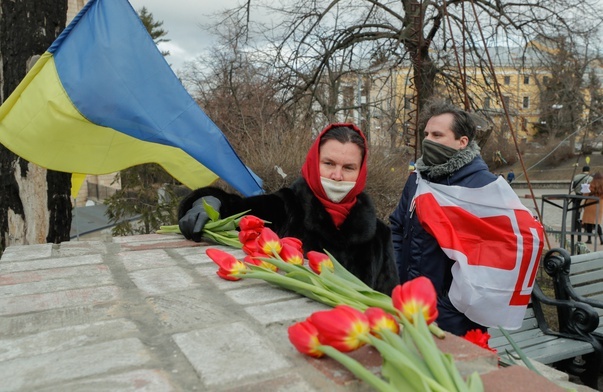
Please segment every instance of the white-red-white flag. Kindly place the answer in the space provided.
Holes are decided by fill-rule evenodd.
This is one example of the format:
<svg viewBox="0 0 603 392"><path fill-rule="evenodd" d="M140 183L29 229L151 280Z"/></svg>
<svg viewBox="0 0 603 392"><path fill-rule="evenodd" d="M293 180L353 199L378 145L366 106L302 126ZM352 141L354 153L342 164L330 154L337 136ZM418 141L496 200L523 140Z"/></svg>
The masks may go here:
<svg viewBox="0 0 603 392"><path fill-rule="evenodd" d="M414 208L422 227L436 239L439 245L448 257L456 261L452 268L453 281L449 293L451 301L457 309L474 322L489 327L501 326L508 329L520 328L530 298L544 242L544 231L542 226L522 203L509 185L502 177L481 188L442 185L423 180L418 172L418 185L414 200Z"/></svg>

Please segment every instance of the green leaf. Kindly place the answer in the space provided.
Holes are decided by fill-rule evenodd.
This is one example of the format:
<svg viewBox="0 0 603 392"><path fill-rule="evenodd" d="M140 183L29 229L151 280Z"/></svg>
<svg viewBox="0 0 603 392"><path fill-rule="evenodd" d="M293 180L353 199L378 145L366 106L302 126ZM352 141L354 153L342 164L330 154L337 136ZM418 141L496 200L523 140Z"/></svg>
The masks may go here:
<svg viewBox="0 0 603 392"><path fill-rule="evenodd" d="M219 219L220 217L219 212L217 211L211 206L207 203L205 199L202 199L203 203L203 206L206 213L211 221L215 221Z"/></svg>
<svg viewBox="0 0 603 392"><path fill-rule="evenodd" d="M351 273L337 261L335 257L327 251L325 249L325 252L330 258L334 266L334 273L339 276L348 281L354 284L362 287L366 290L373 290L361 280Z"/></svg>
<svg viewBox="0 0 603 392"><path fill-rule="evenodd" d="M484 390L484 386L481 378L478 372L474 372L468 377L467 382L467 384L469 392L483 392Z"/></svg>
<svg viewBox="0 0 603 392"><path fill-rule="evenodd" d="M401 370L397 367L393 365L387 360L383 360L381 373L385 379L399 391L430 391L429 387L425 383L420 377L412 376L412 370L406 369Z"/></svg>
<svg viewBox="0 0 603 392"><path fill-rule="evenodd" d="M306 274L311 274L317 276L313 272L302 266L291 264L277 258L270 257L266 256L267 257L257 257L255 258L274 265L283 271L288 272L293 272L295 271Z"/></svg>
<svg viewBox="0 0 603 392"><path fill-rule="evenodd" d="M509 342L517 354L525 364L527 368L531 370L540 375L542 375L534 366L529 359L512 338L509 334L503 327L499 326L498 327L501 332Z"/></svg>
<svg viewBox="0 0 603 392"><path fill-rule="evenodd" d="M383 341L374 337L370 337L371 344L378 350L383 358L394 366L399 371L405 373L409 377L417 378L429 385L428 391L449 392L455 389L447 388L440 383L436 374L435 374L426 366L418 365L418 364L415 358L405 355L403 352L397 351L394 347ZM412 370L412 376L408 374L407 368ZM418 362L427 362L423 359ZM415 390L424 390L422 389L412 389Z"/></svg>
<svg viewBox="0 0 603 392"><path fill-rule="evenodd" d="M337 305L345 302L345 298L322 287L311 282L307 282L300 278L308 278L305 274L297 276L293 273L294 277L288 275L282 275L276 272L257 266L249 265L251 272L245 273L246 277L261 279L265 281L283 288L296 292L309 298L333 307Z"/></svg>
<svg viewBox="0 0 603 392"><path fill-rule="evenodd" d="M238 218L239 218L246 214L252 210L247 210L240 213L232 215L223 219L216 220L208 222L203 228L212 231L235 230L238 226Z"/></svg>
<svg viewBox="0 0 603 392"><path fill-rule="evenodd" d="M242 245L238 238L231 238L233 237L223 235L219 232L214 232L203 230L202 237L207 240L220 244L228 246L235 248L242 248Z"/></svg>
<svg viewBox="0 0 603 392"><path fill-rule="evenodd" d="M407 333L411 335L412 339L438 383L449 390L454 390L454 382L446 368L442 358L442 353L436 345L421 312L415 314L418 319L415 324L410 323L406 318L402 317L401 320L404 326L403 333Z"/></svg>
<svg viewBox="0 0 603 392"><path fill-rule="evenodd" d="M160 229L155 232L158 234L173 233L177 234L181 234L180 230L178 225L170 225L166 226L160 226Z"/></svg>
<svg viewBox="0 0 603 392"><path fill-rule="evenodd" d="M344 366L357 377L367 383L378 391L385 392L399 392L400 390L389 384L376 375L371 372L360 363L354 359L347 355L330 346L319 346L318 349Z"/></svg>
<svg viewBox="0 0 603 392"><path fill-rule="evenodd" d="M453 355L447 354L442 354L442 358L445 366L447 369L449 374L454 382L456 386L456 390L459 392L469 392L469 388L460 374L452 356Z"/></svg>
<svg viewBox="0 0 603 392"><path fill-rule="evenodd" d="M418 352L416 348L412 342L411 343L405 342L401 336L389 330L384 330L380 332L384 341L392 346L396 350L400 352L411 360L423 373L427 374L430 372L423 359Z"/></svg>

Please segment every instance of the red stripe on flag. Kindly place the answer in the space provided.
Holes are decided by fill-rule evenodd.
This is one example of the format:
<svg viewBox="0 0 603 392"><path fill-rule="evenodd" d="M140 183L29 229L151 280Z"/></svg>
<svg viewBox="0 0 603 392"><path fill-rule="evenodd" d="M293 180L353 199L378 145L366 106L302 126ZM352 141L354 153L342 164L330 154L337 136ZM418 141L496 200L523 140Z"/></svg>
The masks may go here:
<svg viewBox="0 0 603 392"><path fill-rule="evenodd" d="M436 238L441 248L453 249L465 255L469 265L483 266L511 271L516 265L517 253L517 237L514 232L511 220L506 216L496 216L480 218L457 206L447 206L441 207L431 192L419 196L415 199L419 221L426 231Z"/></svg>

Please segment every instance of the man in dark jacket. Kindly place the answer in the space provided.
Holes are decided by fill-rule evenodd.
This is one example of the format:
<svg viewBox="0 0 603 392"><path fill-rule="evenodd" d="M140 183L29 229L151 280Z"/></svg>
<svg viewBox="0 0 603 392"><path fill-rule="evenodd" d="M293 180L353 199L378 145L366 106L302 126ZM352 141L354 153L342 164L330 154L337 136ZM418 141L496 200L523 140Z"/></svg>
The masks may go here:
<svg viewBox="0 0 603 392"><path fill-rule="evenodd" d="M446 185L457 185L469 188L479 188L497 180L497 176L491 173L479 153L479 148L475 140L477 127L471 115L447 103L437 102L427 107L422 115L419 130L424 132L425 137L422 143L422 156L416 161L416 169L423 178L434 183ZM422 227L413 207L413 201L417 188L417 173L415 170L409 177L404 188L399 204L390 217L395 256L401 283L420 276L426 276L432 281L438 294L438 324L442 329L460 336L472 329L486 330L485 327L472 321L456 309L448 295L453 278L451 270L454 263L444 252L439 245L437 240Z"/></svg>

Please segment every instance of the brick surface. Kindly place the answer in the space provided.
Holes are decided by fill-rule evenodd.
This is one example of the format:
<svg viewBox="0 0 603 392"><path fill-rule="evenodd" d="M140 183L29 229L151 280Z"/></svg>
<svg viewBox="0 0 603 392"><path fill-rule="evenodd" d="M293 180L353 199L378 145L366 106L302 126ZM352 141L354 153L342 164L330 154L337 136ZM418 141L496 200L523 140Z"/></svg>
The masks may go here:
<svg viewBox="0 0 603 392"><path fill-rule="evenodd" d="M166 268L160 268L136 271L130 273L129 275L138 288L147 295L154 295L197 287L198 285L191 276L183 269L179 267L168 267Z"/></svg>
<svg viewBox="0 0 603 392"><path fill-rule="evenodd" d="M48 269L89 264L99 264L103 262L102 255L92 254L94 255L75 256L71 257L44 259L39 259L31 261L23 261L12 263L7 263L2 265L2 270L0 271L2 274L16 272Z"/></svg>
<svg viewBox="0 0 603 392"><path fill-rule="evenodd" d="M240 318L232 309L228 307L220 306L215 299L216 293L209 290L185 290L148 298L147 301L150 307L157 316L162 326L168 332L180 331L212 326L235 321Z"/></svg>
<svg viewBox="0 0 603 392"><path fill-rule="evenodd" d="M497 368L498 359L497 354L482 348L464 339L452 334L446 333L445 339L435 339L438 348L443 352L452 354L456 362L460 372L463 376L467 376L475 371L482 373L489 371L494 368Z"/></svg>
<svg viewBox="0 0 603 392"><path fill-rule="evenodd" d="M168 267L177 265L176 261L171 258L164 249L158 249L154 250L134 251L118 253L118 255L127 271L135 271L145 269Z"/></svg>
<svg viewBox="0 0 603 392"><path fill-rule="evenodd" d="M303 320L316 311L330 309L327 306L306 298L296 298L291 300L255 306L246 307L245 311L251 315L255 319L263 325L268 325L274 323L292 322Z"/></svg>
<svg viewBox="0 0 603 392"><path fill-rule="evenodd" d="M16 261L21 260L30 260L43 258L47 258L52 256L52 244L36 244L34 245L14 245L7 247L4 251L0 260L0 262Z"/></svg>
<svg viewBox="0 0 603 392"><path fill-rule="evenodd" d="M289 362L271 346L269 342L243 323L234 323L226 325L222 325L218 328L210 328L174 335L174 339L199 374L204 384L210 388L243 380L249 377L273 373L290 366ZM226 354L231 353L235 355Z"/></svg>
<svg viewBox="0 0 603 392"><path fill-rule="evenodd" d="M21 357L30 357L57 351L61 351L77 347L83 344L92 344L108 340L117 334L121 336L134 335L138 332L136 325L131 321L123 319L117 319L81 325L59 328L30 335L15 339L8 339L0 340L0 361L5 361Z"/></svg>
<svg viewBox="0 0 603 392"><path fill-rule="evenodd" d="M510 366L512 367L502 368L482 375L482 381L487 392L507 392L511 391L518 392L533 392L537 391L556 392L562 392L567 390L542 377L537 377L535 373L523 367L517 366Z"/></svg>
<svg viewBox="0 0 603 392"><path fill-rule="evenodd" d="M288 340L287 328L296 321L306 319L312 312L329 307L255 279L245 279L234 282L221 279L216 275L217 267L204 253L208 246L222 249L241 259L245 256L240 250L183 240L181 236L165 235L143 235L54 245L9 247L0 262L0 390L5 391L90 391L138 390L157 391L222 391L365 392L373 389L357 379L339 363L329 358L313 359L298 353ZM463 375L478 371L483 377L486 391L555 390L558 384L581 392L589 389L557 378L552 382L531 372L512 368L498 369L496 355L453 335L447 335L445 339L436 341L440 350L452 354ZM381 357L373 347L364 347L349 354L375 374L380 373Z"/></svg>
<svg viewBox="0 0 603 392"><path fill-rule="evenodd" d="M93 265L87 265L39 270L29 270L21 272L4 273L0 273L0 286L4 286L25 283L38 282L46 280L63 279L70 279L80 277L96 277L98 274L103 275L110 270L105 264L95 264Z"/></svg>
<svg viewBox="0 0 603 392"><path fill-rule="evenodd" d="M113 279L111 273L108 267L104 265L86 265L82 266L30 271L5 274L0 274L0 298L3 297L61 291L79 288L113 284Z"/></svg>
<svg viewBox="0 0 603 392"><path fill-rule="evenodd" d="M142 343L137 339L131 338L84 346L68 350L24 358L20 358L3 362L0 368L0 378L3 391L14 391L27 388L36 388L43 385L74 380L83 377L100 374L119 369L124 370L131 366L146 364L150 359L150 355Z"/></svg>
<svg viewBox="0 0 603 392"><path fill-rule="evenodd" d="M302 378L294 373L289 376L284 376L254 383L244 384L246 385L240 385L235 388L225 390L225 392L264 392L268 391L275 392L312 392L317 390L308 383ZM329 388L326 384L324 388Z"/></svg>
<svg viewBox="0 0 603 392"><path fill-rule="evenodd" d="M14 315L5 315L0 318L0 339L15 338L26 335L68 326L107 320L124 314L121 305L116 302L110 302L101 304L86 303L85 305L75 306L67 308L59 308Z"/></svg>
<svg viewBox="0 0 603 392"><path fill-rule="evenodd" d="M89 254L106 254L108 251L107 247L107 243L100 241L67 241L69 242L64 242L57 248L53 249L52 256L55 257L62 257L77 256Z"/></svg>
<svg viewBox="0 0 603 392"><path fill-rule="evenodd" d="M93 377L83 380L64 384L64 391L75 392L88 392L92 391L99 392L132 391L159 392L170 392L178 390L172 384L170 375L164 371L155 369L143 369L139 370L100 377ZM47 388L39 388L36 392L56 392L57 390L55 386Z"/></svg>
<svg viewBox="0 0 603 392"><path fill-rule="evenodd" d="M117 300L119 291L117 287L113 286L104 286L100 287L88 288L46 293L16 296L5 298L0 298L0 316L11 315L15 315L30 312L52 309L70 307L88 304L98 304Z"/></svg>
<svg viewBox="0 0 603 392"><path fill-rule="evenodd" d="M235 302L244 305L270 303L277 301L300 298L297 294L287 290L281 289L262 284L227 291L225 294Z"/></svg>

